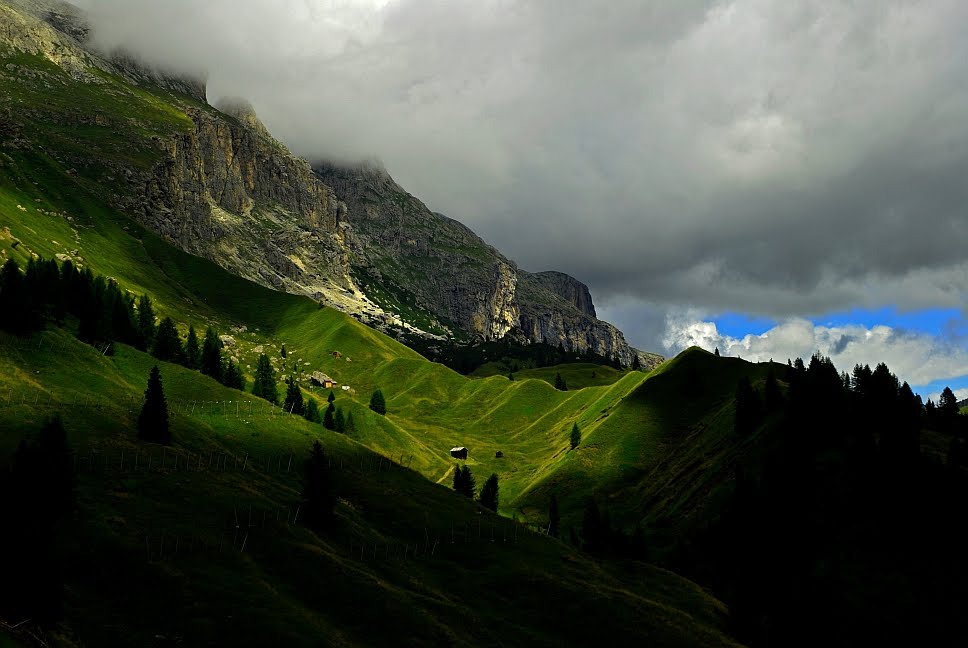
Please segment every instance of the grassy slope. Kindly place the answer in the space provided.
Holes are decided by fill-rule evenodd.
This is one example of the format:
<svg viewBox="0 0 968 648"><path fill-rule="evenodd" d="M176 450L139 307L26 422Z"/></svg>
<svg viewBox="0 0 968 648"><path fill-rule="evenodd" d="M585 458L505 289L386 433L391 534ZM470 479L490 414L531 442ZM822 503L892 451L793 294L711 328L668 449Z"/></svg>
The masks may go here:
<svg viewBox="0 0 968 648"><path fill-rule="evenodd" d="M239 556L147 565L140 548L144 534L187 533L223 521L229 506L290 504L296 500L295 481L277 476L189 474L132 476L82 475L80 497L87 562L107 568L118 580L118 591L107 594L94 574L80 574L71 589L74 605L90 606L90 623L78 618L74 630L84 637L105 637L127 618L151 619L159 594L175 599L171 618L132 632L210 636L217 630L248 639L278 633L300 644L324 634L332 643L370 641L374 633L425 641L452 640L455 626L471 628L482 644L529 638L557 642L593 632L574 616L542 603L542 595L569 599L585 613L611 617L633 637L636 628L661 645L685 641L718 643L722 611L716 602L676 576L644 566L632 582L627 572L612 574L547 539L529 538L510 551L488 553L484 544L426 565L361 565L349 560L342 542L354 533L387 544L415 542L433 531L441 536L454 521L502 523L409 471L390 471L385 478L340 477L348 501L340 506L340 539L319 540L303 531L276 529ZM354 389L339 393L338 404L353 411L360 433L348 440L297 419L220 416L210 403L239 399L239 394L177 367L165 366L167 394L174 404L208 402L206 414L174 417L175 435L184 451L222 451L234 457L280 455L305 448L312 437L323 437L329 450L344 458L369 456L361 444L388 455L410 454L415 471L445 481L451 465L447 451L456 442L472 447L471 463L480 479L491 470L501 474L504 510L510 512L517 496L566 458L567 434L574 420L590 426L599 411L612 409L645 378L631 373L612 385L561 393L542 380L466 379L347 317L306 300L263 289L176 250L107 207L100 198L98 169L77 168L77 160L31 148L3 150L0 171L0 225L12 233L2 239L2 254L24 261L31 252L50 256L76 249L93 270L117 278L125 289L152 294L158 313L172 315L184 330L187 324L247 327L232 350L244 365L254 365L257 346L273 352L284 342L290 353L286 363L273 354L280 370L323 370ZM51 411L64 410L73 444L106 455L146 451L130 434L150 359L128 348L107 359L59 331L37 338L38 350L22 350L3 338L0 378L0 424L0 451L9 452L23 431L34 430ZM124 111L92 94L76 105L78 114L93 109L137 120L139 140L183 127L172 96L159 112L157 95L134 91L112 79L111 91L123 94ZM49 150L123 155L98 128L56 131L41 114L26 129ZM391 415L379 418L364 406L377 385L386 393ZM508 607L504 595L526 581L534 596ZM362 612L361 595L382 598L392 613ZM345 629L346 611L337 605L352 607L362 616L359 627ZM66 81L48 69L53 96ZM144 165L152 160L151 150L132 147ZM231 629L203 621L232 617ZM43 99L24 92L18 99L43 105ZM44 66L42 61L18 58L16 64ZM68 407L97 399L101 407ZM144 600L131 591L158 590ZM306 573L338 575L307 580Z"/></svg>
<svg viewBox="0 0 968 648"><path fill-rule="evenodd" d="M526 533L506 520L480 512L473 504L403 468L373 470L374 455L356 442L294 417L225 414L219 409L194 416L174 415L173 428L183 469L158 471L161 449L137 442L132 433L142 381L154 359L121 345L115 357L104 357L60 330L37 337L38 348L22 352L11 338L0 338L0 424L5 456L24 432L36 428L52 410L63 412L72 443L80 451L79 512L70 552L70 628L87 643L104 643L122 626L137 644L147 643L157 634L224 643L261 641L284 636L286 644L312 645L325 636L325 643L353 645L378 642L449 643L461 638L479 646L502 642L550 644L595 637L577 615L562 614L558 601L566 600L584 615L610 619L624 636L647 636L657 645L721 644L722 607L696 587L662 570L641 566L634 578L586 560L555 541ZM319 437L343 468L335 473L343 499L334 529L321 539L303 530L272 521L271 512L298 502L297 474L281 470L290 452L298 459L313 438ZM245 549L171 557L173 537L204 536L214 544L221 533L233 534L233 510L244 511L255 508L257 524ZM239 394L178 366L162 365L167 395L172 402L238 400ZM422 543L440 539L434 557L405 560L350 556L350 542L387 549ZM250 457L250 470L184 469L185 452L197 458L225 453L230 467ZM168 535L169 558L157 560L161 534ZM522 582L528 584L529 596L508 598ZM84 456L95 449L94 471L84 467ZM269 509L269 524L261 528L258 511ZM156 463L153 472L143 471L148 452ZM120 470L122 449L127 455L128 471ZM146 538L156 558L146 561ZM462 542L463 529L470 529L471 543ZM137 453L142 471L131 469Z"/></svg>
<svg viewBox="0 0 968 648"><path fill-rule="evenodd" d="M611 385L627 373L609 366L589 363L571 363L559 365L529 369L525 369L514 372L514 379L519 380L532 378L543 380L554 386L556 376L560 374L569 389L574 390L592 386L600 386ZM473 377L508 376L508 370L504 363L492 362L483 365L470 374Z"/></svg>

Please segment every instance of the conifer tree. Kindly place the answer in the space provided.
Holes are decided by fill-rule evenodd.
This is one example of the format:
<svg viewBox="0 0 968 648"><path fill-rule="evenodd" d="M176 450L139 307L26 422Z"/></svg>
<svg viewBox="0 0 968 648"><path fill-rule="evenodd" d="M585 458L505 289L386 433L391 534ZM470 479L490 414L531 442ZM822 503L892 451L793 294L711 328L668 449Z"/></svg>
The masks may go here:
<svg viewBox="0 0 968 648"><path fill-rule="evenodd" d="M637 371L641 370L641 363L637 353L633 355L632 370Z"/></svg>
<svg viewBox="0 0 968 648"><path fill-rule="evenodd" d="M344 428L344 434L350 435L356 432L356 425L354 419L352 411L347 415L346 422Z"/></svg>
<svg viewBox="0 0 968 648"><path fill-rule="evenodd" d="M221 347L222 345L217 332L214 328L208 326L202 346L201 359L201 365L200 369L202 373L215 379L221 381L222 362L221 353Z"/></svg>
<svg viewBox="0 0 968 648"><path fill-rule="evenodd" d="M259 358L255 374L255 378L252 390L253 395L264 399L274 404L278 404L278 396L275 372L267 355L264 352Z"/></svg>
<svg viewBox="0 0 968 648"><path fill-rule="evenodd" d="M567 386L559 371L556 375L554 385L555 389L562 391L567 391Z"/></svg>
<svg viewBox="0 0 968 648"><path fill-rule="evenodd" d="M327 402L331 404L336 400L336 397L333 391L331 390L327 398Z"/></svg>
<svg viewBox="0 0 968 648"><path fill-rule="evenodd" d="M556 494L552 493L549 505L549 523L548 532L551 537L559 538L560 532L560 518Z"/></svg>
<svg viewBox="0 0 968 648"><path fill-rule="evenodd" d="M156 328L155 325L155 316L150 298L147 294L143 294L139 299L137 308L138 316L138 331L141 349L152 349L154 344Z"/></svg>
<svg viewBox="0 0 968 648"><path fill-rule="evenodd" d="M153 356L160 360L170 362L180 362L182 357L183 350L178 335L177 330L174 323L170 317L165 317L162 321L153 335L153 344L151 348L151 352Z"/></svg>
<svg viewBox="0 0 968 648"><path fill-rule="evenodd" d="M234 362L231 358L228 358L222 372L223 384L227 387L241 391L245 391L245 379L241 367Z"/></svg>
<svg viewBox="0 0 968 648"><path fill-rule="evenodd" d="M346 427L346 422L345 417L343 411L341 407L336 407L334 415L334 430L339 433L345 433Z"/></svg>
<svg viewBox="0 0 968 648"><path fill-rule="evenodd" d="M464 493L463 480L463 475L460 464L455 464L453 480L453 489L457 492L462 494Z"/></svg>
<svg viewBox="0 0 968 648"><path fill-rule="evenodd" d="M321 421L318 406L314 398L308 398L306 405L305 418L311 422L316 423L320 423Z"/></svg>
<svg viewBox="0 0 968 648"><path fill-rule="evenodd" d="M720 357L720 352L718 347L716 347L714 353L714 354L716 357Z"/></svg>
<svg viewBox="0 0 968 648"><path fill-rule="evenodd" d="M301 391L292 375L286 381L287 388L283 408L288 412L301 416L304 414L304 404Z"/></svg>
<svg viewBox="0 0 968 648"><path fill-rule="evenodd" d="M28 322L25 318L28 304L25 282L18 265L14 259L8 259L0 270L0 328L17 335L23 335L29 332Z"/></svg>
<svg viewBox="0 0 968 648"><path fill-rule="evenodd" d="M575 422L571 431L570 438L570 446L572 450L578 447L581 441L581 432L577 422Z"/></svg>
<svg viewBox="0 0 968 648"><path fill-rule="evenodd" d="M167 405L164 394L162 380L158 366L154 365L150 373L145 394L145 401L139 416L138 423L139 436L143 439L152 442L167 444L171 441Z"/></svg>
<svg viewBox="0 0 968 648"><path fill-rule="evenodd" d="M605 540L605 529L603 528L602 517L599 511L597 504L594 499L590 499L584 511L581 530L582 548L589 553L600 553L604 550Z"/></svg>
<svg viewBox="0 0 968 648"><path fill-rule="evenodd" d="M499 499L499 493L498 478L496 474L492 473L485 482L481 490L479 497L479 503L484 507L492 511L496 512L498 507Z"/></svg>
<svg viewBox="0 0 968 648"><path fill-rule="evenodd" d="M335 419L335 407L333 403L330 403L327 408L324 414L323 421L323 426L327 429L332 430L336 430Z"/></svg>
<svg viewBox="0 0 968 648"><path fill-rule="evenodd" d="M377 389L372 396L369 405L370 409L379 414L384 415L386 414L386 405L384 397L381 390Z"/></svg>
<svg viewBox="0 0 968 648"><path fill-rule="evenodd" d="M747 377L743 376L737 385L735 397L735 430L737 434L743 435L751 433L759 425L762 410L759 395L752 387Z"/></svg>
<svg viewBox="0 0 968 648"><path fill-rule="evenodd" d="M468 468L466 464L461 468L461 493L465 496L472 499L476 491L476 482L469 468Z"/></svg>
<svg viewBox="0 0 968 648"><path fill-rule="evenodd" d="M288 355L285 345L286 344L282 344L281 347L280 351L280 355L284 360L287 359Z"/></svg>
<svg viewBox="0 0 968 648"><path fill-rule="evenodd" d="M201 355L199 343L196 331L191 324L189 327L187 338L184 345L184 350L183 354L185 366L192 369L199 369L201 364Z"/></svg>
<svg viewBox="0 0 968 648"><path fill-rule="evenodd" d="M334 507L337 501L337 495L330 475L325 453L318 439L313 445L305 467L305 475L302 493L302 519L306 526L316 531L320 531L326 528L332 519Z"/></svg>

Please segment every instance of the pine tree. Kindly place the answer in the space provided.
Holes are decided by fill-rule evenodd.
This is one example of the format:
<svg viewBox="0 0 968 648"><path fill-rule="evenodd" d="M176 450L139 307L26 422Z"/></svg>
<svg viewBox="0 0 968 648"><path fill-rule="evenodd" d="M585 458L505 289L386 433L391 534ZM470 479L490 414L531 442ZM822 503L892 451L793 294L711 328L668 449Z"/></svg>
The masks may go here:
<svg viewBox="0 0 968 648"><path fill-rule="evenodd" d="M183 355L185 366L191 369L199 369L201 364L201 353L198 338L194 327L190 325L184 347Z"/></svg>
<svg viewBox="0 0 968 648"><path fill-rule="evenodd" d="M570 438L570 446L572 450L578 447L581 441L581 432L577 422L575 422L571 431Z"/></svg>
<svg viewBox="0 0 968 648"><path fill-rule="evenodd" d="M549 523L548 532L551 537L559 538L560 532L560 518L556 494L552 493L549 505Z"/></svg>
<svg viewBox="0 0 968 648"><path fill-rule="evenodd" d="M496 512L498 508L499 498L499 493L498 478L496 474L492 473L485 482L481 490L479 497L479 503L484 507L492 511Z"/></svg>
<svg viewBox="0 0 968 648"><path fill-rule="evenodd" d="M228 358L222 372L223 380L223 384L227 387L241 391L245 391L245 379L241 367L234 362L231 358Z"/></svg>
<svg viewBox="0 0 968 648"><path fill-rule="evenodd" d="M337 495L330 476L325 453L318 439L313 445L305 467L305 475L302 493L302 513L301 518L306 526L316 531L321 531L327 527L333 516L333 510L337 501Z"/></svg>
<svg viewBox="0 0 968 648"><path fill-rule="evenodd" d="M463 475L460 464L455 464L453 480L453 489L457 492L462 494L464 493L463 480Z"/></svg>
<svg viewBox="0 0 968 648"><path fill-rule="evenodd" d="M162 321L153 335L153 343L151 348L151 352L153 356L160 360L168 362L177 362L181 361L183 351L174 322L170 317L165 317Z"/></svg>
<svg viewBox="0 0 968 648"><path fill-rule="evenodd" d="M747 377L743 376L737 384L735 396L735 432L739 435L745 435L754 431L759 423L762 410L759 395L752 387Z"/></svg>
<svg viewBox="0 0 968 648"><path fill-rule="evenodd" d="M720 352L718 347L716 347L714 353L714 354L716 357L720 357Z"/></svg>
<svg viewBox="0 0 968 648"><path fill-rule="evenodd" d="M356 432L356 425L354 419L352 411L347 415L346 422L344 428L344 434L350 435Z"/></svg>
<svg viewBox="0 0 968 648"><path fill-rule="evenodd" d="M139 436L143 439L152 442L167 444L171 442L167 405L163 389L162 380L158 366L154 365L150 373L145 394L145 400L138 421Z"/></svg>
<svg viewBox="0 0 968 648"><path fill-rule="evenodd" d="M320 423L321 421L318 406L314 398L308 398L306 405L305 418L311 422L316 423Z"/></svg>
<svg viewBox="0 0 968 648"><path fill-rule="evenodd" d="M336 400L336 397L333 391L331 390L327 398L327 402L331 404Z"/></svg>
<svg viewBox="0 0 968 648"><path fill-rule="evenodd" d="M339 433L345 433L346 427L346 420L343 411L341 407L337 407L334 416L334 430Z"/></svg>
<svg viewBox="0 0 968 648"><path fill-rule="evenodd" d="M381 390L377 389L372 396L369 405L370 409L379 414L384 415L386 414L386 405L384 397Z"/></svg>
<svg viewBox="0 0 968 648"><path fill-rule="evenodd" d="M140 348L144 350L153 348L156 330L155 325L155 316L150 298L147 294L143 294L139 299L137 308L138 316L138 332L140 340Z"/></svg>
<svg viewBox="0 0 968 648"><path fill-rule="evenodd" d="M222 361L221 356L221 347L222 345L217 332L214 328L208 327L206 331L201 354L201 372L221 382Z"/></svg>
<svg viewBox="0 0 968 648"><path fill-rule="evenodd" d="M476 491L476 487L475 480L470 470L465 464L463 467L456 465L453 483L454 490L468 498L473 499Z"/></svg>
<svg viewBox="0 0 968 648"><path fill-rule="evenodd" d="M285 411L301 416L304 414L304 404L301 391L292 375L286 381L287 389L283 407Z"/></svg>
<svg viewBox="0 0 968 648"><path fill-rule="evenodd" d="M555 378L554 385L555 389L562 391L567 391L567 386L565 381L562 377L560 373L557 373Z"/></svg>
<svg viewBox="0 0 968 648"><path fill-rule="evenodd" d="M8 259L0 271L0 328L17 335L23 335L30 332L30 328L25 318L28 307L28 297L24 279L15 260Z"/></svg>
<svg viewBox="0 0 968 648"><path fill-rule="evenodd" d="M594 499L590 499L584 511L581 530L582 548L589 553L600 553L604 550L605 538L601 515Z"/></svg>
<svg viewBox="0 0 968 648"><path fill-rule="evenodd" d="M288 358L288 354L284 343L281 347L280 351L280 355L284 360Z"/></svg>
<svg viewBox="0 0 968 648"><path fill-rule="evenodd" d="M632 370L637 371L641 371L641 363L639 357L637 353L633 354Z"/></svg>
<svg viewBox="0 0 968 648"><path fill-rule="evenodd" d="M960 410L957 403L957 399L950 387L946 386L942 392L938 402L938 416L942 432L951 433L955 431Z"/></svg>
<svg viewBox="0 0 968 648"><path fill-rule="evenodd" d="M336 430L335 419L335 407L333 403L330 403L327 408L324 414L323 421L323 425L326 429L331 430Z"/></svg>
<svg viewBox="0 0 968 648"><path fill-rule="evenodd" d="M259 358L255 374L255 378L252 390L253 395L264 399L274 404L278 404L278 396L275 372L267 355L263 353Z"/></svg>

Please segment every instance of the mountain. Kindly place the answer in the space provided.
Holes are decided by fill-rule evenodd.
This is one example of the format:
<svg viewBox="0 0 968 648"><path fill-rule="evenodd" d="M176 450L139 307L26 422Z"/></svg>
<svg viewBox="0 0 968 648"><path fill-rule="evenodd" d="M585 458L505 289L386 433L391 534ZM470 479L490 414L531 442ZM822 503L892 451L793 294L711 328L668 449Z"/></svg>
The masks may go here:
<svg viewBox="0 0 968 648"><path fill-rule="evenodd" d="M541 342L581 354L592 353L631 366L636 355L642 367L656 366L662 357L632 349L617 328L597 318L588 287L560 272L526 273L460 223L433 212L397 184L378 163L341 166L298 159L272 137L245 100L231 100L213 108L206 103L204 82L152 70L125 53L100 54L84 45L88 32L82 15L64 3L19 0L4 10L3 46L58 66L42 73L58 80L64 94L88 95L93 105L47 104L26 115L7 102L5 120L22 146L45 147L55 132L64 163L101 186L113 206L187 252L208 258L237 275L276 289L307 296L337 308L402 339L412 336L443 342L492 341L509 335L525 343ZM70 132L79 125L129 142L139 155L124 153L118 140L106 149L103 139L86 146L94 132ZM94 88L137 96L141 101L131 105L101 100ZM32 66L7 67L9 80L36 73ZM171 91L168 97L151 96L154 88Z"/></svg>

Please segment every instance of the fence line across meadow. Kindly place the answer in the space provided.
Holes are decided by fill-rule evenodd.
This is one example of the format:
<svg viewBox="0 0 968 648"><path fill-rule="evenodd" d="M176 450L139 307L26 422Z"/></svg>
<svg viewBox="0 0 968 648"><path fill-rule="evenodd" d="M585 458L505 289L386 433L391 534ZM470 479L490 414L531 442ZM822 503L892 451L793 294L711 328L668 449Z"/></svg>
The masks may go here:
<svg viewBox="0 0 968 648"><path fill-rule="evenodd" d="M91 448L76 450L73 454L74 473L111 474L162 473L181 472L202 472L223 473L230 472L272 474L279 474L302 471L302 462L308 457L308 450L260 454L248 453L234 454L217 449L195 451L159 446L153 446L143 449L109 449ZM379 454L362 452L354 456L327 454L327 468L334 472L349 472L355 474L369 474L387 472L396 468L409 468L415 455L402 453L397 457L390 457Z"/></svg>
<svg viewBox="0 0 968 648"><path fill-rule="evenodd" d="M54 397L51 393L40 390L20 390L8 389L0 392L0 408L27 406L52 410L72 410L83 408L98 410L119 410L129 412L139 412L144 402L143 399L131 397L125 398L111 398L78 392L71 396L63 399ZM292 408L288 409L261 399L235 399L231 400L167 400L169 416L203 417L214 418L218 417L251 420L258 418L299 417Z"/></svg>
<svg viewBox="0 0 968 648"><path fill-rule="evenodd" d="M507 519L490 520L485 524L481 516L476 523L465 520L453 521L449 528L424 528L413 541L385 540L374 540L353 532L337 534L342 538L335 541L324 532L322 537L342 549L350 559L367 562L405 561L420 558L435 558L459 556L469 551L478 552L481 545L490 546L496 549L510 549L516 547L524 537L536 535L547 535L546 530ZM193 525L192 531L173 531L155 528L144 528L138 534L144 536L147 562L170 560L180 555L191 555L200 551L212 553L244 552L266 537L277 536L282 532L298 525L302 508L301 504L266 507L241 506L233 508L231 514L221 516L225 523L220 525Z"/></svg>

